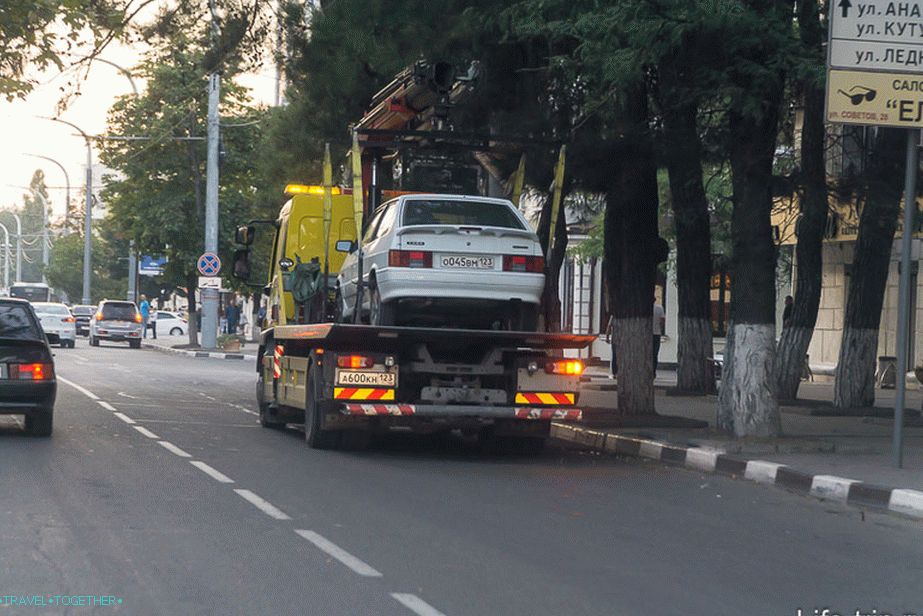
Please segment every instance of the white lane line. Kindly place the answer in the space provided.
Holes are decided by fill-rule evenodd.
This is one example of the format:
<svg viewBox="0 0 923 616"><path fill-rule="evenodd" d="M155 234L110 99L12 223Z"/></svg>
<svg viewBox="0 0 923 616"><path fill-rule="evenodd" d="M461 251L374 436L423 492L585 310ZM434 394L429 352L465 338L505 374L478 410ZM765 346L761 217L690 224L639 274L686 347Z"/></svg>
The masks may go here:
<svg viewBox="0 0 923 616"><path fill-rule="evenodd" d="M120 412L115 412L114 415L116 417L127 424L132 425L136 423L134 420Z"/></svg>
<svg viewBox="0 0 923 616"><path fill-rule="evenodd" d="M135 425L134 429L143 435L151 439L159 439L160 437L151 431L146 428L142 426Z"/></svg>
<svg viewBox="0 0 923 616"><path fill-rule="evenodd" d="M343 564L354 572L362 576L369 577L382 577L382 574L361 560L341 548L315 532L307 530L296 530L295 532L302 537L312 543L318 548Z"/></svg>
<svg viewBox="0 0 923 616"><path fill-rule="evenodd" d="M267 501L249 490L243 489L233 489L236 493L259 509L267 515L278 520L291 520L289 516Z"/></svg>
<svg viewBox="0 0 923 616"><path fill-rule="evenodd" d="M259 416L259 413L239 405L231 403L225 403L232 407L242 411L249 414L256 416Z"/></svg>
<svg viewBox="0 0 923 616"><path fill-rule="evenodd" d="M204 462L194 460L189 463L202 471L220 483L235 483L232 479L223 474Z"/></svg>
<svg viewBox="0 0 923 616"><path fill-rule="evenodd" d="M414 613L420 616L446 616L441 612L413 594L405 593L391 593L392 597Z"/></svg>
<svg viewBox="0 0 923 616"><path fill-rule="evenodd" d="M201 396L211 401L216 401L216 398L213 397L206 394L202 392L199 392Z"/></svg>
<svg viewBox="0 0 923 616"><path fill-rule="evenodd" d="M130 399L139 399L136 397L128 394L124 392L117 392L117 395L123 397Z"/></svg>
<svg viewBox="0 0 923 616"><path fill-rule="evenodd" d="M118 410L106 401L98 400L97 403L105 409L114 412Z"/></svg>
<svg viewBox="0 0 923 616"><path fill-rule="evenodd" d="M172 453L180 457L189 458L193 457L191 455L170 442L161 440L157 443Z"/></svg>
<svg viewBox="0 0 923 616"><path fill-rule="evenodd" d="M55 378L60 381L76 389L83 394L93 400L99 400L98 396L81 386L59 375Z"/></svg>

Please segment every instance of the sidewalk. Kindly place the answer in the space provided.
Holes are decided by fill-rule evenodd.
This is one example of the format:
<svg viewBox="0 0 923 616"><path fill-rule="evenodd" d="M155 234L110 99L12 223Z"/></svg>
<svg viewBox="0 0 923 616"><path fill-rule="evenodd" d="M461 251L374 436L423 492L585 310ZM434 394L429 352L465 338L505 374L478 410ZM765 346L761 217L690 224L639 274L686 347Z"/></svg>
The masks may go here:
<svg viewBox="0 0 923 616"><path fill-rule="evenodd" d="M162 352L196 358L230 359L237 360L256 360L258 343L247 343L238 351L208 351L197 348L189 348L187 336L171 336L159 338L155 340L150 338L143 339L141 346Z"/></svg>
<svg viewBox="0 0 923 616"><path fill-rule="evenodd" d="M920 417L923 391L907 390L904 436L904 468L893 467L892 444L894 390L876 390L875 407L866 413L873 416L826 416L832 411L833 384L829 383L802 383L798 404L781 406L783 436L775 439L736 439L716 430L716 396L667 396L668 389L675 385L675 372L659 371L655 383L655 403L658 414L706 422L709 427L697 429L659 428L596 428L557 423L552 434L556 437L604 451L652 458L701 470L717 472L782 486L794 491L854 504L888 509L923 519L923 421ZM590 369L581 393L580 407L615 409L618 403L615 382L608 379L602 369Z"/></svg>

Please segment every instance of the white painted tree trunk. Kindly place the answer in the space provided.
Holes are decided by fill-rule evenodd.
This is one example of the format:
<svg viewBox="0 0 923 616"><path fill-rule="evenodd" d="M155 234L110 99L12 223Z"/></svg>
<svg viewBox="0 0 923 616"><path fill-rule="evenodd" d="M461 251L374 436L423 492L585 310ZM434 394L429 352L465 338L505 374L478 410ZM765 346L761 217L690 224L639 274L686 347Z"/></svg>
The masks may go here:
<svg viewBox="0 0 923 616"><path fill-rule="evenodd" d="M862 329L847 327L844 330L836 373L834 392L834 407L843 408L870 407L874 405L875 395L875 367L879 329Z"/></svg>
<svg viewBox="0 0 923 616"><path fill-rule="evenodd" d="M734 420L733 387L728 385L734 381L734 349L735 341L733 320L727 326L726 344L723 354L723 362L721 379L718 394L717 429L730 433L734 431Z"/></svg>
<svg viewBox="0 0 923 616"><path fill-rule="evenodd" d="M653 379L653 334L651 317L641 318L619 318L615 324L616 340L616 352L618 363L618 410L620 415L636 415L651 414L655 413Z"/></svg>
<svg viewBox="0 0 923 616"><path fill-rule="evenodd" d="M712 391L713 383L708 382L712 372L706 369L703 358L711 358L713 354L712 346L711 323L706 319L691 317L678 317L678 361L677 388L682 391L705 393Z"/></svg>
<svg viewBox="0 0 923 616"><path fill-rule="evenodd" d="M724 422L729 414L733 417L733 429L736 436L773 437L781 434L781 420L778 403L774 392L775 328L773 324L734 324L732 329L733 343L729 341L730 353L726 352L724 378L719 403L719 421Z"/></svg>

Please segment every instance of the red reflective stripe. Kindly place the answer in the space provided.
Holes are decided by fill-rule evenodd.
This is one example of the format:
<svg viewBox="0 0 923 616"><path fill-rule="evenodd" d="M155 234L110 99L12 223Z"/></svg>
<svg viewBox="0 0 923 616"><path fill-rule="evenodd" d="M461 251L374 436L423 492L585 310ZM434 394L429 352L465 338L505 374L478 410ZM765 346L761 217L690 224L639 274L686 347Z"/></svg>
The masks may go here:
<svg viewBox="0 0 923 616"><path fill-rule="evenodd" d="M382 398L389 390L383 389L373 389L369 395L368 399L373 400L377 400Z"/></svg>
<svg viewBox="0 0 923 616"><path fill-rule="evenodd" d="M336 394L336 399L351 399L355 394L359 390L356 388L345 388Z"/></svg>
<svg viewBox="0 0 923 616"><path fill-rule="evenodd" d="M570 398L569 394L563 393L554 393L553 395L558 404L572 404L574 401Z"/></svg>

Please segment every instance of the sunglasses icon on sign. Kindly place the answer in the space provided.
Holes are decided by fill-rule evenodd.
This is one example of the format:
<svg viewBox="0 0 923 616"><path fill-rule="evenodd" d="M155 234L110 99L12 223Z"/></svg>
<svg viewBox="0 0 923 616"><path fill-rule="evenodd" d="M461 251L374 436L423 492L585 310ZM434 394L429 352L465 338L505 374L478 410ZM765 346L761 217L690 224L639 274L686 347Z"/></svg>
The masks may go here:
<svg viewBox="0 0 923 616"><path fill-rule="evenodd" d="M864 100L870 102L874 100L877 94L876 90L862 86L856 86L850 87L850 94L841 89L837 92L849 98L853 106L860 105ZM854 91L858 89L864 91L856 93Z"/></svg>

